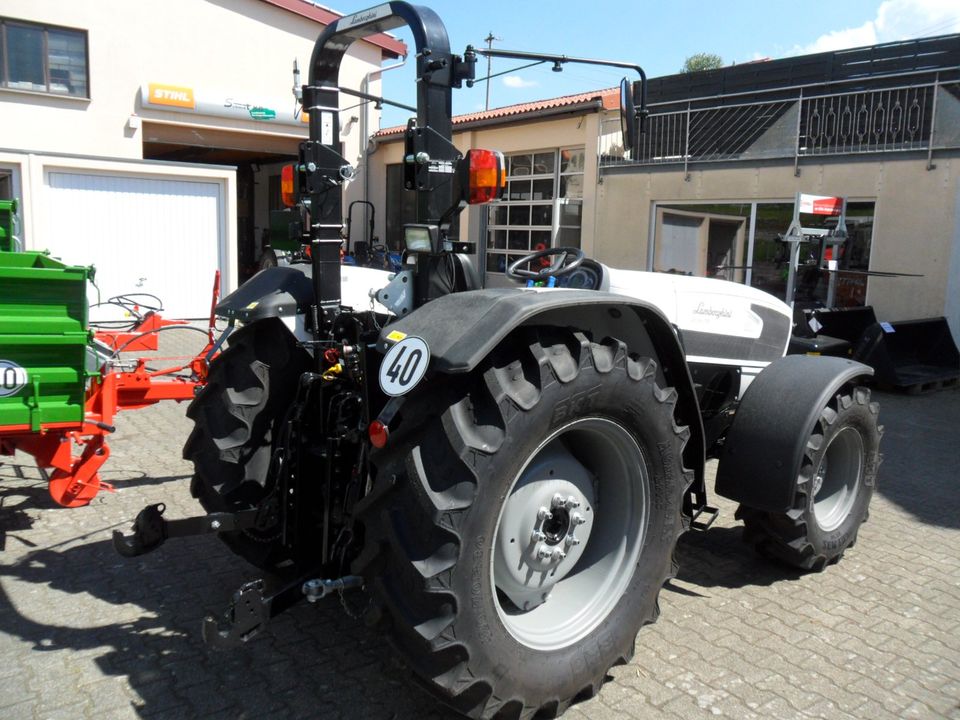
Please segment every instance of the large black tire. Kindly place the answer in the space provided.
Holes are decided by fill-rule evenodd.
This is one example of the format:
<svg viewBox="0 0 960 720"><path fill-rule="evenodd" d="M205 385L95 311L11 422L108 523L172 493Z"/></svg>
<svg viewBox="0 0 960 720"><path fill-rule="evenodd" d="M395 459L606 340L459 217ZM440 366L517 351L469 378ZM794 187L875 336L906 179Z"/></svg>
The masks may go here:
<svg viewBox="0 0 960 720"><path fill-rule="evenodd" d="M818 571L839 560L847 549L855 544L860 526L867 519L880 459L878 450L882 429L878 424L878 404L870 401L869 389L858 387L839 393L824 407L807 443L796 485L793 506L787 513L770 513L741 505L735 515L745 523L744 539L766 557L806 570Z"/></svg>
<svg viewBox="0 0 960 720"><path fill-rule="evenodd" d="M268 468L278 428L294 399L300 374L310 368L309 354L297 346L291 333L275 318L246 325L230 336L228 348L212 362L207 383L188 408L187 415L195 424L184 448L184 458L194 462L195 473L191 483L191 492L207 512L233 512L257 507L271 489L267 480ZM230 548L256 566L266 570L274 570L287 559L280 546L276 528L219 534Z"/></svg>
<svg viewBox="0 0 960 720"><path fill-rule="evenodd" d="M658 387L656 362L629 355L623 342L590 343L581 333L542 330L505 345L471 376L447 376L405 402L399 426L386 449L374 455L375 485L360 514L365 530L365 547L353 569L365 577L373 599L370 620L381 623L415 677L444 703L473 718L528 718L560 715L572 702L596 694L610 667L630 660L639 627L657 619L659 588L676 572L673 556L677 538L686 526L681 501L693 478L681 461L689 430L674 422L675 390ZM526 612L508 599L493 576L502 571L494 545L507 548L508 507L515 516L520 490L559 480L540 463L549 453L551 462L569 450L577 462L590 469L619 467L600 458L621 453L627 458L638 447L643 461L622 470L637 482L616 480L605 471L594 477L585 492L595 495L579 511L593 514L591 535L559 563L570 561L545 602ZM609 561L607 528L625 522L622 563L602 566L622 569L593 580L612 589L601 603L585 572ZM583 604L582 619L563 624L537 648L536 631L524 624L538 612L563 614L566 600ZM546 479L527 481L533 467ZM552 522L561 522L559 505ZM514 539L527 543L521 531Z"/></svg>
<svg viewBox="0 0 960 720"><path fill-rule="evenodd" d="M263 249L257 265L257 270L259 271L278 266L278 258L275 251L272 248L268 247Z"/></svg>

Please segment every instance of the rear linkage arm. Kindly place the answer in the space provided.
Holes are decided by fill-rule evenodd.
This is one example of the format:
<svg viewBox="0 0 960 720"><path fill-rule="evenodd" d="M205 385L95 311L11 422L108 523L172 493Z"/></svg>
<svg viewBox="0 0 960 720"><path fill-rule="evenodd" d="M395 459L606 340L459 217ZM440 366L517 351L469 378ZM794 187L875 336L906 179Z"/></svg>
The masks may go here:
<svg viewBox="0 0 960 720"><path fill-rule="evenodd" d="M165 520L162 516L167 507L162 503L145 506L138 514L133 525L133 535L125 536L120 530L114 530L112 534L114 548L123 557L135 557L155 550L169 538L184 537L203 534L251 529L258 525L262 514L261 509L253 509L230 513L221 512L175 520Z"/></svg>

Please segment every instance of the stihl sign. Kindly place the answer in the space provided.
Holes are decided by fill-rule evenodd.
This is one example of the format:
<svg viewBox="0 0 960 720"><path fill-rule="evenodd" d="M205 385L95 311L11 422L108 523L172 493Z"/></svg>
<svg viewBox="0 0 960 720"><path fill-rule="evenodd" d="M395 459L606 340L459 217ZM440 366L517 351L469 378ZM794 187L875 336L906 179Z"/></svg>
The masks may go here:
<svg viewBox="0 0 960 720"><path fill-rule="evenodd" d="M811 195L807 194L800 194L799 199L799 212L820 215L840 215L843 203L842 198L836 197Z"/></svg>
<svg viewBox="0 0 960 720"><path fill-rule="evenodd" d="M157 105L162 105L194 109L195 105L194 93L192 88L149 83L149 103Z"/></svg>

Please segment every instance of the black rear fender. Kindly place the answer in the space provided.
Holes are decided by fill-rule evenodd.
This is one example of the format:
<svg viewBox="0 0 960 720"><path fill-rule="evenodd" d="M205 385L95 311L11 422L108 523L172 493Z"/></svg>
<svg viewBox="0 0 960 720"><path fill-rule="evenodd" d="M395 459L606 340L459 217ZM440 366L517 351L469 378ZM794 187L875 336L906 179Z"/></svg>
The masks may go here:
<svg viewBox="0 0 960 720"><path fill-rule="evenodd" d="M396 333L423 338L430 349L431 371L447 374L465 374L471 372L512 332L524 326L550 326L580 330L596 341L612 336L626 343L631 352L657 359L661 385L674 387L678 395L676 415L678 423L689 426L691 435L684 454L685 465L696 473L694 488L703 497L704 434L693 384L677 334L667 319L655 306L636 299L597 291L489 289L447 295L428 303L406 317L388 325L381 333L378 347L384 353L393 342L387 336L402 337Z"/></svg>
<svg viewBox="0 0 960 720"><path fill-rule="evenodd" d="M268 268L259 272L234 291L226 296L217 304L215 312L217 316L238 321L242 323L248 323L272 317L286 318L305 313L313 302L314 295L311 278L303 269L310 266L281 266Z"/></svg>

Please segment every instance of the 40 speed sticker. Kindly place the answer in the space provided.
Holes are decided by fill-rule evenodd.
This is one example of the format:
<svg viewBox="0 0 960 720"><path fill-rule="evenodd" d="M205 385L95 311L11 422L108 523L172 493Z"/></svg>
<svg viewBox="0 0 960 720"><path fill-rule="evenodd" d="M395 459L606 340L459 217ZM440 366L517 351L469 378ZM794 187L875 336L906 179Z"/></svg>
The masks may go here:
<svg viewBox="0 0 960 720"><path fill-rule="evenodd" d="M20 391L27 383L28 377L26 370L18 364L8 360L0 359L0 397L6 397L14 395Z"/></svg>
<svg viewBox="0 0 960 720"><path fill-rule="evenodd" d="M388 396L400 396L410 391L419 383L426 371L429 364L430 356L429 348L424 340L415 336L407 336L389 348L379 369L379 383L382 391Z"/></svg>

